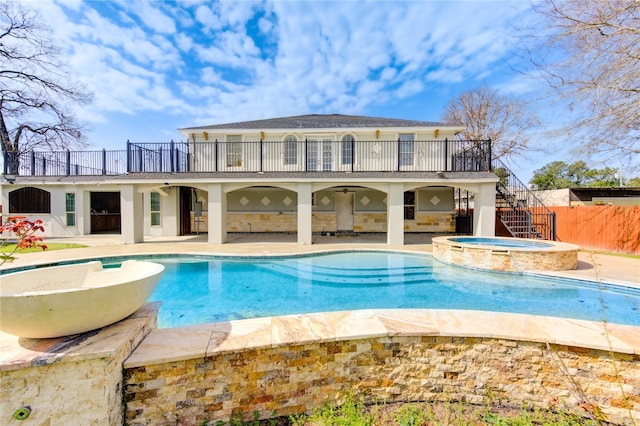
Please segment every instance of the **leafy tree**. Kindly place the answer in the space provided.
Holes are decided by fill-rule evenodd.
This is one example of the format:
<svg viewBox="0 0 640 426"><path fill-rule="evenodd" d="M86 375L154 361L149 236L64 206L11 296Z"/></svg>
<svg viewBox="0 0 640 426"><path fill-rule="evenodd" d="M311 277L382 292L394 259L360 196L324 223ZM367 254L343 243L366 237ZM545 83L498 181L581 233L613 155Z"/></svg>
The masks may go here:
<svg viewBox="0 0 640 426"><path fill-rule="evenodd" d="M70 103L84 104L91 101L91 95L85 92L83 87L73 83L59 59L61 50L51 42L49 29L39 23L37 12L25 9L18 3L11 1L0 2L0 144L3 152L13 152L20 153L38 146L54 149L81 144L83 127L78 124L69 108Z"/></svg>
<svg viewBox="0 0 640 426"><path fill-rule="evenodd" d="M517 154L527 149L528 142L527 131L540 123L534 114L526 111L526 105L521 101L515 98L500 95L497 91L488 87L481 87L463 93L457 98L450 101L443 115L443 121L451 123L459 123L465 126L466 130L457 135L460 139L477 141L491 139L494 158Z"/></svg>
<svg viewBox="0 0 640 426"><path fill-rule="evenodd" d="M640 177L635 177L630 179L626 182L626 186L629 187L636 187L640 188Z"/></svg>
<svg viewBox="0 0 640 426"><path fill-rule="evenodd" d="M577 186L568 178L568 167L566 163L562 161L555 161L544 166L540 169L534 171L533 177L529 182L537 185L538 189L543 190L565 188Z"/></svg>
<svg viewBox="0 0 640 426"><path fill-rule="evenodd" d="M580 143L587 153L600 153L606 158L616 158L636 165L640 147L640 3L636 0L543 0L533 3L533 9L543 17L541 26L531 38L534 42L529 48L528 55L540 75L552 90L554 104L565 106L568 115L573 113L573 123L563 131Z"/></svg>
<svg viewBox="0 0 640 426"><path fill-rule="evenodd" d="M580 160L570 164L560 161L555 161L550 163L535 171L530 183L536 184L540 190L580 187L615 187L620 184L619 180L618 169L607 167L600 169L590 169L584 161ZM632 178L626 186L633 186L632 183L640 179L640 178Z"/></svg>

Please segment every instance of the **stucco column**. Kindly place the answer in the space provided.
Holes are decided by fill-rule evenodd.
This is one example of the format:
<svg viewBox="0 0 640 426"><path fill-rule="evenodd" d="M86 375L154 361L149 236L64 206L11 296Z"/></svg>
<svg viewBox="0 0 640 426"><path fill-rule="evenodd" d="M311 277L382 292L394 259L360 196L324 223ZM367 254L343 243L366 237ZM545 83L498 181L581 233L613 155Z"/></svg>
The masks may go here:
<svg viewBox="0 0 640 426"><path fill-rule="evenodd" d="M144 225L143 202L143 194L138 192L135 185L123 185L120 190L121 206L121 235L123 244L132 244L144 242Z"/></svg>
<svg viewBox="0 0 640 426"><path fill-rule="evenodd" d="M491 237L495 236L495 203L496 191L494 182L480 184L480 191L474 194L474 211L473 216L474 225L473 236L479 236Z"/></svg>
<svg viewBox="0 0 640 426"><path fill-rule="evenodd" d="M404 245L404 187L403 183L390 183L387 195L387 244L392 245Z"/></svg>
<svg viewBox="0 0 640 426"><path fill-rule="evenodd" d="M208 242L211 244L221 244L226 242L227 238L226 220L227 206L227 195L224 191L223 185L218 183L208 185Z"/></svg>
<svg viewBox="0 0 640 426"><path fill-rule="evenodd" d="M304 245L308 245L312 244L312 188L310 183L298 183L298 192L297 196L298 200L297 213L297 225L298 223L297 238L298 244Z"/></svg>

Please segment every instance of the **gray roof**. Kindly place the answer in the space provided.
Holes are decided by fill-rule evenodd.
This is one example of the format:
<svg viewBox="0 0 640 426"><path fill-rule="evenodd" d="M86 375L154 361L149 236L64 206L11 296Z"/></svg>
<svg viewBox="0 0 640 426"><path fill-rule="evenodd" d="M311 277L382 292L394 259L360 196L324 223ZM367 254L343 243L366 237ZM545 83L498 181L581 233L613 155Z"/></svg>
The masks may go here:
<svg viewBox="0 0 640 426"><path fill-rule="evenodd" d="M183 128L178 130L233 129L253 129L257 130L272 129L291 129L295 128L312 129L343 128L374 128L397 127L434 127L457 126L460 124L398 119L375 117L357 116L337 114L310 114L297 116L275 118L240 122Z"/></svg>

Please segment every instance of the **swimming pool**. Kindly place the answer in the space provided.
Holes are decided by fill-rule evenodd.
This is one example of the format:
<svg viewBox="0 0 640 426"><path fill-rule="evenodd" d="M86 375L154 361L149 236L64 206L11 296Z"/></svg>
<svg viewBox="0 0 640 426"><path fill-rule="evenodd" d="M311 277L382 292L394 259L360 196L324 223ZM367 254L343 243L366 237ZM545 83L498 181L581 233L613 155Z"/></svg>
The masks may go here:
<svg viewBox="0 0 640 426"><path fill-rule="evenodd" d="M600 321L604 318L610 322L640 326L640 290L592 282L531 275L477 271L443 264L426 255L391 252L365 252L359 251L291 257L261 258L238 258L191 256L156 256L148 259L165 265L165 273L150 300L163 301L158 320L162 328L249 318L316 312L378 308L460 309L523 313Z"/></svg>

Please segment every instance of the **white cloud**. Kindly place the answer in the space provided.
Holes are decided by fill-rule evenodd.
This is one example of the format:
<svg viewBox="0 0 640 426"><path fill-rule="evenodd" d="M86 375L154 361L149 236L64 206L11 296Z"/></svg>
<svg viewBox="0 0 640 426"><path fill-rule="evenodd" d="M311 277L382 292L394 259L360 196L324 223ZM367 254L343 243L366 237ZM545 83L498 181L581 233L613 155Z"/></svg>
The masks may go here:
<svg viewBox="0 0 640 426"><path fill-rule="evenodd" d="M176 32L176 28L174 20L159 9L155 5L162 4L160 3L141 1L132 1L128 3L130 9L147 27L159 33L172 34Z"/></svg>
<svg viewBox="0 0 640 426"><path fill-rule="evenodd" d="M100 121L113 112L135 115L162 111L182 126L316 112L364 113L373 106L401 102L434 87L465 83L477 78L491 78L498 62L503 61L512 46L512 36L507 29L508 21L524 6L505 8L503 2L302 2L217 2L183 1L172 3L127 1L106 3L37 3L53 21L66 24L56 25L55 34L71 52L68 60L83 82L96 93L96 102L82 113L87 120ZM518 83L515 78L510 86L516 91ZM143 25L134 25L132 18Z"/></svg>
<svg viewBox="0 0 640 426"><path fill-rule="evenodd" d="M200 23L205 26L206 29L211 30L217 30L222 28L222 22L219 16L213 12L209 6L201 5L196 10L195 19Z"/></svg>
<svg viewBox="0 0 640 426"><path fill-rule="evenodd" d="M184 52L188 52L194 47L194 43L192 38L182 33L178 33L175 37L176 43L179 48Z"/></svg>

